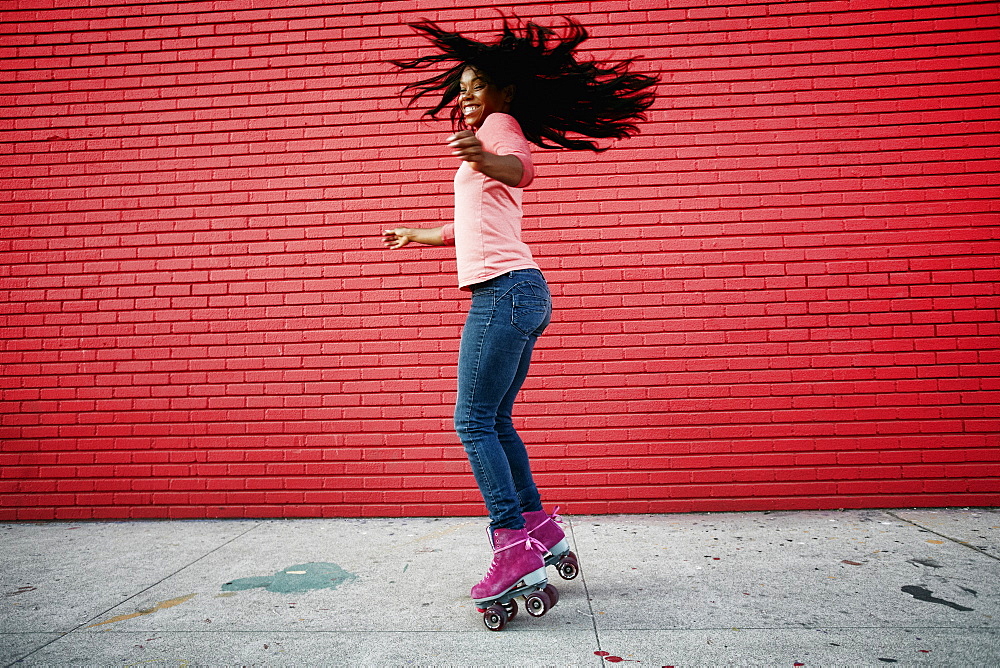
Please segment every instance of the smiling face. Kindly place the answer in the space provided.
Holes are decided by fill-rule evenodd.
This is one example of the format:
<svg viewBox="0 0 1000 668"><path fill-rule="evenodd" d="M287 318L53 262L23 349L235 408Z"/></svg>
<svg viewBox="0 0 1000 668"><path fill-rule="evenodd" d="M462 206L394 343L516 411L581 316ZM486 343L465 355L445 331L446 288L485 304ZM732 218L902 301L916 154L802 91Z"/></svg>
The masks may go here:
<svg viewBox="0 0 1000 668"><path fill-rule="evenodd" d="M495 112L508 113L514 93L513 86L509 86L501 90L483 73L468 66L461 75L459 95L457 101L464 121L468 126L478 129L489 115Z"/></svg>

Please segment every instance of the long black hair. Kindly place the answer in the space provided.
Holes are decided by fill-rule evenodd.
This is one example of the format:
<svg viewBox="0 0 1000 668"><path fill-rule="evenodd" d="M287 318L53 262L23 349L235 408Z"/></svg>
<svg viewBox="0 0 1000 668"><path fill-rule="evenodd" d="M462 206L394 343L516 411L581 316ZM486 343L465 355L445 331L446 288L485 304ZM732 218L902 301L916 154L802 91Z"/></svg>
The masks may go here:
<svg viewBox="0 0 1000 668"><path fill-rule="evenodd" d="M636 121L645 119L644 111L654 102L653 86L658 82L657 77L630 73L631 59L609 65L587 60L577 60L574 50L589 36L587 30L573 18L563 17L567 24L564 37L560 37L555 30L531 22L514 26L504 17L502 33L497 41L487 44L444 30L427 19L409 25L426 36L438 49L438 53L409 60L389 61L400 69L424 69L439 63L455 63L443 72L406 86L402 92L412 91L411 105L424 95L440 93L442 98L423 115L435 117L446 107L450 107L454 127L461 127L461 113L456 104L462 72L469 66L500 89L514 85L514 95L509 112L519 123L526 138L536 145L546 148L603 150L595 142L566 136L570 133L591 138L625 138L638 132Z"/></svg>

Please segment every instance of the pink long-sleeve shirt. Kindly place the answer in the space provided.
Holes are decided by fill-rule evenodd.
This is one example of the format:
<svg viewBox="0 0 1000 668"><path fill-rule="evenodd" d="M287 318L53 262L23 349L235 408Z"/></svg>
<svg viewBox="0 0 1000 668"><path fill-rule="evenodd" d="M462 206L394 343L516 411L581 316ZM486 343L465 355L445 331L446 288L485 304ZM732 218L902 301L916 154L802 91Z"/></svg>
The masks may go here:
<svg viewBox="0 0 1000 668"><path fill-rule="evenodd" d="M446 244L455 246L459 286L464 289L512 270L538 268L527 245L521 241L522 203L522 189L532 182L534 174L529 145L515 119L507 114L495 112L487 117L476 133L485 151L499 155L514 155L522 162L523 177L516 187L506 185L472 169L467 162L463 162L456 174L454 182L455 200L454 222L442 227L442 238Z"/></svg>

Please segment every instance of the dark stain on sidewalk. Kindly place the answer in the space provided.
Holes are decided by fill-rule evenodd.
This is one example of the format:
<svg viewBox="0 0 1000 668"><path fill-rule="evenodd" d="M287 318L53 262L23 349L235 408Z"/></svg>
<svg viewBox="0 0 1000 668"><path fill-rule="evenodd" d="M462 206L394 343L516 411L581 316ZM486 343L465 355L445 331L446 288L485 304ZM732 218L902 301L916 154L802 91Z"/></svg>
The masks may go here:
<svg viewBox="0 0 1000 668"><path fill-rule="evenodd" d="M276 593L298 593L322 589L334 589L346 582L353 580L358 576L346 571L336 564L315 562L291 566L272 575L243 578L226 583L222 587L223 591L231 592L259 588Z"/></svg>

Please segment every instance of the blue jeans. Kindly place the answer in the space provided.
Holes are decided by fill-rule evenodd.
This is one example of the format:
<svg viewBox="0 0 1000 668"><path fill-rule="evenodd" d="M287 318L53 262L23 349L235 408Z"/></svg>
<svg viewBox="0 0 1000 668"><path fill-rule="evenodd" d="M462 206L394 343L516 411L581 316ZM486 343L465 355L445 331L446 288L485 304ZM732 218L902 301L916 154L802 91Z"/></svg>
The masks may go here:
<svg viewBox="0 0 1000 668"><path fill-rule="evenodd" d="M535 341L550 322L552 308L549 290L541 273L536 268L512 271L472 287L471 305L462 334L458 365L458 389L455 416L455 427L464 447L490 516L492 528L521 529L525 525L521 513L542 510L540 496L531 474L527 451L512 422L513 404L527 374Z"/></svg>

